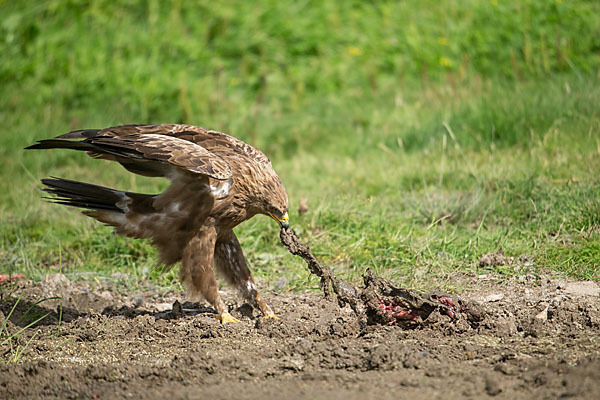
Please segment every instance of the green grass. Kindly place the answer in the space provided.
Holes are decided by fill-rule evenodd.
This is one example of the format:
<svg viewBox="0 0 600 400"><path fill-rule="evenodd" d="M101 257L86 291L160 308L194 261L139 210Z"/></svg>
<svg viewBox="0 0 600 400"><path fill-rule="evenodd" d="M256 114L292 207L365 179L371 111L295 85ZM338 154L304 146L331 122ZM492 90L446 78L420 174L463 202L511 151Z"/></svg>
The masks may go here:
<svg viewBox="0 0 600 400"><path fill-rule="evenodd" d="M157 192L167 182L134 176L114 165L67 151L25 152L21 149L36 140L79 128L143 122L184 122L226 131L257 145L270 156L290 195L292 227L310 243L315 254L342 276L357 281L366 268L416 288L457 287L460 275L488 273L510 276L526 273L556 273L576 279L600 279L600 84L600 4L589 1L474 1L338 2L266 2L259 7L243 1L220 6L208 2L48 1L29 8L26 2L0 2L1 62L0 113L4 131L0 136L0 271L22 272L37 279L50 272L62 271L72 277L108 276L119 270L139 279L149 276L161 285L177 285L174 271L162 276L153 270L156 254L148 243L114 236L109 229L71 210L40 201L39 178L52 175L143 192ZM283 276L286 288L301 289L318 284L309 278L302 261L289 255L279 243L277 226L267 218L257 217L236 229L254 273L272 287ZM533 265L479 267L480 255L499 250L512 257L534 257ZM300 198L307 198L310 211L301 217L296 211Z"/></svg>
<svg viewBox="0 0 600 400"><path fill-rule="evenodd" d="M14 303L0 327L0 348L4 349L3 353L0 357L0 364L16 363L20 360L24 352L35 337L39 332L39 328L34 332L26 342L22 340L27 333L25 331L29 328L36 327L36 324L49 315L49 313L36 312L35 308L40 304L53 298L44 298L29 306L23 313L20 319L16 323L17 327L9 330L8 322L22 299L22 295L15 300L10 292L7 298L0 299L0 302L9 301L14 301Z"/></svg>

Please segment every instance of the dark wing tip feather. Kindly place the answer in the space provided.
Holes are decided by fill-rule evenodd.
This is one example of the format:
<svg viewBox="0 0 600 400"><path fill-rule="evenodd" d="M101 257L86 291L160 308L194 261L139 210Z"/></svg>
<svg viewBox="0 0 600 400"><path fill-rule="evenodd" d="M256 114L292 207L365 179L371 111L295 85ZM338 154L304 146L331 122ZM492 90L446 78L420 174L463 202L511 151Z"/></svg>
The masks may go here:
<svg viewBox="0 0 600 400"><path fill-rule="evenodd" d="M35 144L28 146L24 148L25 150L38 149L46 149L55 148L60 146L59 141L54 139L45 139L41 140L38 140Z"/></svg>
<svg viewBox="0 0 600 400"><path fill-rule="evenodd" d="M69 145L61 139L82 139L91 138L96 136L100 130L96 129L87 129L83 130L78 130L69 132L55 137L56 138L39 140L34 144L24 148L25 150L38 149L63 148L77 148L76 145Z"/></svg>
<svg viewBox="0 0 600 400"><path fill-rule="evenodd" d="M36 143L32 145L25 148L26 150L33 149L53 149L58 148L67 149L82 150L89 151L94 150L95 147L84 141L72 141L60 139L43 139L45 140L40 140Z"/></svg>

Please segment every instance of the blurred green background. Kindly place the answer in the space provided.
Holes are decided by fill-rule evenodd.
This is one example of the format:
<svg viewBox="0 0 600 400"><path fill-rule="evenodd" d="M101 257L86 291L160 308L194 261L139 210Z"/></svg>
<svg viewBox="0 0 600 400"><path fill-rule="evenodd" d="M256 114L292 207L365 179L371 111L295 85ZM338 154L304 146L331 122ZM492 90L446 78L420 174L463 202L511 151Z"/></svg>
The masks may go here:
<svg viewBox="0 0 600 400"><path fill-rule="evenodd" d="M42 202L39 179L51 175L143 192L157 192L167 182L136 177L116 166L65 150L26 153L21 149L39 139L82 128L96 128L129 123L188 123L227 132L261 148L272 160L290 195L292 226L338 274L356 281L367 267L417 289L438 286L460 290L461 276L486 273L499 276L555 273L579 279L600 279L600 86L600 2L590 0L448 1L203 1L73 0L65 1L0 1L0 158L0 273L21 272L35 279L58 270L75 278L109 276L118 270L138 281L151 279L163 286L178 285L175 272L159 275L153 268L157 256L149 244L110 235L111 229L65 208ZM278 242L277 225L259 216L236 229L261 286L282 290L315 287L300 259L293 258ZM503 265L481 265L481 255L498 251L509 257ZM302 198L309 208L304 216L296 211Z"/></svg>

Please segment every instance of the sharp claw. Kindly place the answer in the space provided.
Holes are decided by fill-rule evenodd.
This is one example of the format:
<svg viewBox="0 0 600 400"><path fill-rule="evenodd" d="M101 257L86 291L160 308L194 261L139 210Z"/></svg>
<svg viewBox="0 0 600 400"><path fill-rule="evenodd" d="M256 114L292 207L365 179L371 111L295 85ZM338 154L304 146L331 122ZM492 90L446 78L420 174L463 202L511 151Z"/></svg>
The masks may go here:
<svg viewBox="0 0 600 400"><path fill-rule="evenodd" d="M279 320L280 318L276 316L273 312L267 314L263 317L266 319L274 319Z"/></svg>
<svg viewBox="0 0 600 400"><path fill-rule="evenodd" d="M239 320L235 318L230 314L227 312L225 312L215 317L223 324L229 323L233 323L240 322Z"/></svg>

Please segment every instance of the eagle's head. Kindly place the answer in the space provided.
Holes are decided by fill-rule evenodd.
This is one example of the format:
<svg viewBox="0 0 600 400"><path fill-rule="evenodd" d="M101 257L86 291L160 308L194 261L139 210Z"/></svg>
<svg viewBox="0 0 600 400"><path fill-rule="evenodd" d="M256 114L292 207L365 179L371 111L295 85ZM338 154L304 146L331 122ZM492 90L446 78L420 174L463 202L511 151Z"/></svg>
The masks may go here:
<svg viewBox="0 0 600 400"><path fill-rule="evenodd" d="M285 189L279 178L275 175L269 184L264 186L265 189L262 194L261 208L260 212L271 217L279 223L281 227L287 229L289 226L289 219L288 215L289 203L288 197Z"/></svg>

